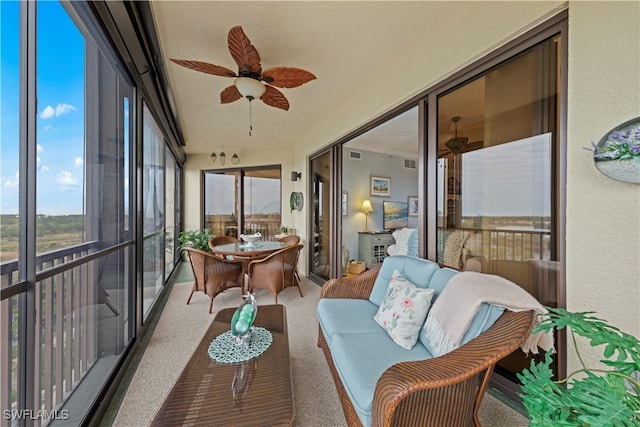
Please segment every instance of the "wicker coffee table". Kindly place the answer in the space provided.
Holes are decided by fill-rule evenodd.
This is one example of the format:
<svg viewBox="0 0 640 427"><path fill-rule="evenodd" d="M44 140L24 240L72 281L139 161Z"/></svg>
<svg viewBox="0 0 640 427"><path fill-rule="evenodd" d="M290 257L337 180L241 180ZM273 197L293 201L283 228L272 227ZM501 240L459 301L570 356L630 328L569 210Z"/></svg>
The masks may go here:
<svg viewBox="0 0 640 427"><path fill-rule="evenodd" d="M153 420L151 426L292 426L294 417L291 370L285 308L281 305L266 305L259 308L254 325L264 327L272 333L273 341L271 345L263 354L252 360L241 364L219 364L210 358L207 351L210 344L217 336L229 330L231 318L236 308L221 310L216 316L211 325Z"/></svg>

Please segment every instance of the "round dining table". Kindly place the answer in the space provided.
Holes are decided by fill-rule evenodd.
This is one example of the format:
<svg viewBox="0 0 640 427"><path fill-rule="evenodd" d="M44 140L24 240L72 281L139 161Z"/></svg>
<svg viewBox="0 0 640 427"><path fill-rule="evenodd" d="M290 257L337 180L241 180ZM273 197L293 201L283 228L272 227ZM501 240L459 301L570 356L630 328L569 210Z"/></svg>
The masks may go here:
<svg viewBox="0 0 640 427"><path fill-rule="evenodd" d="M288 245L287 244L279 241L258 241L251 245L245 242L231 243L214 246L212 249L212 253L228 256L234 256L253 259L265 257L272 253L284 248Z"/></svg>

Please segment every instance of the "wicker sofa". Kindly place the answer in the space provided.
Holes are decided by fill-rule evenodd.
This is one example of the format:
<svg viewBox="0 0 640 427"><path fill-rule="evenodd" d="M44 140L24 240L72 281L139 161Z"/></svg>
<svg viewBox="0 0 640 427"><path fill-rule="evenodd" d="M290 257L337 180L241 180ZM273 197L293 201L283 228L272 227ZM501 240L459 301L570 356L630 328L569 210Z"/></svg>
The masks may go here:
<svg viewBox="0 0 640 427"><path fill-rule="evenodd" d="M483 304L463 339L462 346L440 357L433 357L427 348L423 329L418 341L411 350L399 347L373 319L386 292L391 275L397 270L418 287L435 289L435 299L456 271L427 260L405 256L392 256L385 259L383 264L356 277L330 280L324 284L317 310L319 325L318 346L323 350L338 392L348 426L452 426L479 425L477 414L483 396L496 363L519 347L529 335L534 323L534 311L510 312L498 307Z"/></svg>

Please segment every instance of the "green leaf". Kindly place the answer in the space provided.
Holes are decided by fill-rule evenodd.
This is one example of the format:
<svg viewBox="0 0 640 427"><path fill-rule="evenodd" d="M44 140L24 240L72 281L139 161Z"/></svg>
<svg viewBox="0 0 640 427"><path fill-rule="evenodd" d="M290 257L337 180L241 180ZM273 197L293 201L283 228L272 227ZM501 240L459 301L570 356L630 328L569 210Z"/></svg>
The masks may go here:
<svg viewBox="0 0 640 427"><path fill-rule="evenodd" d="M585 367L580 372L581 376L570 376L566 382L561 384L553 380L551 351L546 353L544 362L534 362L518 376L522 384L521 398L530 418L530 425L535 426L640 426L640 383L638 379L640 370L640 341L634 336L624 333L617 328L594 316L592 312L570 312L564 309L546 307L549 311L542 322L533 330L536 332L567 328L577 335L585 337L593 347L603 346L601 362L611 370ZM581 361L579 349L575 349Z"/></svg>

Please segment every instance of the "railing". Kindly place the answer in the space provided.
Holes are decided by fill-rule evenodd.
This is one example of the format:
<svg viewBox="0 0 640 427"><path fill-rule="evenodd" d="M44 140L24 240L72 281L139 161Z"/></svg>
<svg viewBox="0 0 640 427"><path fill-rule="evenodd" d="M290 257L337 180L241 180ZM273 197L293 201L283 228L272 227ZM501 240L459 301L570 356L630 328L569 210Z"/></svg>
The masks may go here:
<svg viewBox="0 0 640 427"><path fill-rule="evenodd" d="M505 260L522 261L534 259L541 260L550 259L550 254L551 234L549 230L543 230L529 229L525 230L513 229L489 229L467 228L457 229L469 233L469 237L466 241L465 246L473 256L481 256L488 260Z"/></svg>
<svg viewBox="0 0 640 427"><path fill-rule="evenodd" d="M98 358L98 302L107 302L106 293L100 285L101 266L106 262L106 257L82 263L81 259L98 249L96 241L38 255L36 259L37 282L35 286L36 315L35 320L35 394L34 408L49 411L60 407ZM16 409L16 391L18 350L18 322L27 317L19 315L18 295L1 301L0 338L3 350L3 361L0 365L0 408ZM18 282L18 260L0 263L0 280L3 288ZM71 268L59 268L69 264Z"/></svg>
<svg viewBox="0 0 640 427"><path fill-rule="evenodd" d="M275 235L279 234L280 224L280 220L274 220L269 219L265 220L257 220L245 222L244 227L244 234L253 234L259 231L263 236L263 240L276 240ZM238 233L237 222L233 221L212 220L206 219L205 222L205 228L211 229L214 235L226 235L236 237L243 233Z"/></svg>

